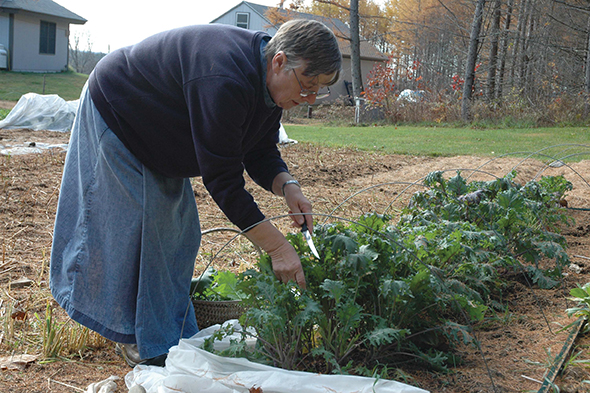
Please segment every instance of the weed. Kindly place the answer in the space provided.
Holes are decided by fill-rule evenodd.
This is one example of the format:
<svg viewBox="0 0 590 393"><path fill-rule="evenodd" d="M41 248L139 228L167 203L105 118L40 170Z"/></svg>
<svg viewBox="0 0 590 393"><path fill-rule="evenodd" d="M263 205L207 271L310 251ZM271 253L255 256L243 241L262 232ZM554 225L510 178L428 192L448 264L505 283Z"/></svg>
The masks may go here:
<svg viewBox="0 0 590 393"><path fill-rule="evenodd" d="M583 329L583 332L586 333L590 331L590 327L588 323L590 316L590 283L587 283L582 286L577 283L577 287L570 290L570 296L572 296L568 299L577 302L576 306L566 310L567 315L571 317L583 318L585 322ZM574 322L562 329L563 331L573 325Z"/></svg>
<svg viewBox="0 0 590 393"><path fill-rule="evenodd" d="M2 120L6 118L10 112L10 109L4 109L0 108L0 120Z"/></svg>
<svg viewBox="0 0 590 393"><path fill-rule="evenodd" d="M65 356L76 355L82 358L84 351L90 348L98 348L106 345L107 341L96 333L92 332L88 329L69 319L64 322L58 322L53 319L53 310L49 301L47 304L44 318L35 313L36 322L41 326L43 332L42 341L42 351L44 362L49 362Z"/></svg>
<svg viewBox="0 0 590 393"><path fill-rule="evenodd" d="M523 360L525 363L541 367L548 369L554 365L557 358L557 356L553 356L551 353L551 349L550 348L546 348L544 349L546 356L545 360L539 361L532 361L528 359L524 358Z"/></svg>
<svg viewBox="0 0 590 393"><path fill-rule="evenodd" d="M578 357L585 351L581 350L576 353L572 353L564 363L563 369L565 370L569 367L581 365L585 367L590 367L590 360L588 359L578 359Z"/></svg>

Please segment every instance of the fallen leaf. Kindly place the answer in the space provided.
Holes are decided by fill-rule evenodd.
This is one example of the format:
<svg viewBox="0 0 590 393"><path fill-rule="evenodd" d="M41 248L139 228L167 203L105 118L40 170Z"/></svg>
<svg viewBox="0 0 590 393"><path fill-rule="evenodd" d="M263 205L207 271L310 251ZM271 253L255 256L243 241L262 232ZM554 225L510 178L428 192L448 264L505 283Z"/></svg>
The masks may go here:
<svg viewBox="0 0 590 393"><path fill-rule="evenodd" d="M256 386L249 388L249 393L263 393L263 391L261 387L254 387Z"/></svg>
<svg viewBox="0 0 590 393"><path fill-rule="evenodd" d="M17 320L24 320L28 317L27 316L26 312L19 309L17 309L13 311L11 315L11 318Z"/></svg>
<svg viewBox="0 0 590 393"><path fill-rule="evenodd" d="M0 357L0 369L5 370L23 370L30 363L35 362L39 355L21 354L22 355L17 355L4 357Z"/></svg>

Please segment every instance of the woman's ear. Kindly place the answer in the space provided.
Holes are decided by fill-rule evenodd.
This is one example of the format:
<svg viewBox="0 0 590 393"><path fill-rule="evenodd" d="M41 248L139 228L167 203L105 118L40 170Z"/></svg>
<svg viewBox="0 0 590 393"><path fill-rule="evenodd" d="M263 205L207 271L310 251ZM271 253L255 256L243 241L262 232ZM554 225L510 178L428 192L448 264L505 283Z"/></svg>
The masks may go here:
<svg viewBox="0 0 590 393"><path fill-rule="evenodd" d="M282 71L286 67L287 61L286 55L281 51L279 51L273 56L271 64L272 64L272 69L274 73L278 73Z"/></svg>

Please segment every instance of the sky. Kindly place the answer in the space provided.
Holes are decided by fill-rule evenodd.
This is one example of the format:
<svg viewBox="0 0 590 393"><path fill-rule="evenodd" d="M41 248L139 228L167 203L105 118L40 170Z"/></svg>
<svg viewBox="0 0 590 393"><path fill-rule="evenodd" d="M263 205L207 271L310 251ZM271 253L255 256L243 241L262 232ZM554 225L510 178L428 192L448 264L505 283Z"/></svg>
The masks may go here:
<svg viewBox="0 0 590 393"><path fill-rule="evenodd" d="M87 50L86 43L91 42L91 51L106 53L122 47L136 43L147 37L159 32L178 27L195 24L206 24L241 2L241 0L167 0L163 1L143 0L53 0L57 3L87 20L86 24L80 25L70 24L71 32L70 43L75 35L79 36L81 49ZM254 3L269 6L277 6L279 0L250 0Z"/></svg>

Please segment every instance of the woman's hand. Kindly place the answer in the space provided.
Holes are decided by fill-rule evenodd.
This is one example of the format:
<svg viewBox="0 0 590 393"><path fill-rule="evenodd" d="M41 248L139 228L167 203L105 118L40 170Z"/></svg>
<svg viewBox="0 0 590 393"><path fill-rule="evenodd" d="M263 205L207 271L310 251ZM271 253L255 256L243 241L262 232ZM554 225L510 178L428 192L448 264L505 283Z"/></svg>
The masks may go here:
<svg viewBox="0 0 590 393"><path fill-rule="evenodd" d="M313 226L312 207L311 203L303 194L300 185L295 182L291 183L290 181L294 180L292 176L286 172L283 172L276 176L273 182L273 190L275 194L280 195L284 197L290 213L296 227L301 227L305 221L310 232L313 232Z"/></svg>
<svg viewBox="0 0 590 393"><path fill-rule="evenodd" d="M275 275L281 282L286 283L292 280L295 281L300 288L306 289L306 282L300 259L293 247L278 229L269 222L262 222L244 234L255 244L267 252L270 256L272 260L272 265Z"/></svg>

